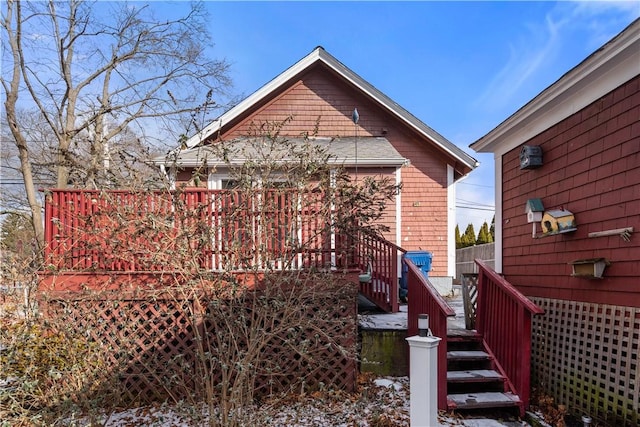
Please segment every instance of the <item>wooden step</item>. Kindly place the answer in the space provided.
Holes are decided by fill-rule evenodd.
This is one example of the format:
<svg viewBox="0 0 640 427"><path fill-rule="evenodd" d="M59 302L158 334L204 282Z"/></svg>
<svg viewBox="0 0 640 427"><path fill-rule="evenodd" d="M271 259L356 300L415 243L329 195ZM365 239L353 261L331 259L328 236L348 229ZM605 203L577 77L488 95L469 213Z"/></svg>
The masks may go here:
<svg viewBox="0 0 640 427"><path fill-rule="evenodd" d="M482 336L478 332L474 330L456 329L448 329L447 340L448 342L453 341L482 341Z"/></svg>
<svg viewBox="0 0 640 427"><path fill-rule="evenodd" d="M494 370L487 370L482 369L478 370L471 370L449 371L447 373L447 382L453 382L461 383L480 382L504 381L504 377Z"/></svg>
<svg viewBox="0 0 640 427"><path fill-rule="evenodd" d="M449 394L447 397L449 409L465 410L491 408L502 408L519 406L521 402L518 396L511 393L493 392L482 392L480 393L469 393Z"/></svg>
<svg viewBox="0 0 640 427"><path fill-rule="evenodd" d="M447 351L447 359L450 360L470 361L477 360L488 360L491 358L489 354L483 351L475 350L458 350L454 351Z"/></svg>
<svg viewBox="0 0 640 427"><path fill-rule="evenodd" d="M483 350L483 345L482 341L480 337L475 338L473 337L455 337L449 336L447 340L447 347L448 351L460 351L464 350L468 351Z"/></svg>
<svg viewBox="0 0 640 427"><path fill-rule="evenodd" d="M472 410L508 410L521 407L522 403L519 397L511 392L507 392L507 379L498 369L492 356L486 349L482 337L475 332L469 333L460 333L450 334L447 338L448 347L447 356L447 405L450 410Z"/></svg>

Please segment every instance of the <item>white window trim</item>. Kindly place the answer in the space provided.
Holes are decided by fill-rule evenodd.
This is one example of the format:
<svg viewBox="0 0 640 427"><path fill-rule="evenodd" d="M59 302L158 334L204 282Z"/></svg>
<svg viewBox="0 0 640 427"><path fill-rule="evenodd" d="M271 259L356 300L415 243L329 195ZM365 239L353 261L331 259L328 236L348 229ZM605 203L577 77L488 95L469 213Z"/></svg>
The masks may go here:
<svg viewBox="0 0 640 427"><path fill-rule="evenodd" d="M396 220L396 229L395 244L400 247L402 242L402 206L401 189L396 192L395 202ZM397 167L395 171L395 183L399 190L402 181L402 176L401 171L402 167ZM402 255L398 250L397 259L397 272L399 278L402 274Z"/></svg>
<svg viewBox="0 0 640 427"><path fill-rule="evenodd" d="M503 272L503 221L502 198L502 154L497 153L494 155L495 167L494 177L495 195L495 236L494 243L495 247L494 266L494 270L501 275Z"/></svg>

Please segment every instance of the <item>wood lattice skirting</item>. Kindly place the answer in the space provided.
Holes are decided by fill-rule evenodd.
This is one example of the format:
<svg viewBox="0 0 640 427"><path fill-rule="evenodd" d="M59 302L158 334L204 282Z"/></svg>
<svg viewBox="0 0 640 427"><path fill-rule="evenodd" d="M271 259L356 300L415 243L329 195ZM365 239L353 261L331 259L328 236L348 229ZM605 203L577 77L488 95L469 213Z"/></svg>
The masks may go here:
<svg viewBox="0 0 640 427"><path fill-rule="evenodd" d="M557 403L566 406L570 413L577 415L586 414L605 425L626 426L636 426L640 424L640 308L616 306L532 297L533 301L545 310L545 314L533 317L532 334L532 387L554 397Z"/></svg>
<svg viewBox="0 0 640 427"><path fill-rule="evenodd" d="M468 330L475 330L478 292L477 284L478 282L478 274L472 273L462 274L462 288L464 308L465 318L465 328Z"/></svg>
<svg viewBox="0 0 640 427"><path fill-rule="evenodd" d="M193 379L202 375L202 364L196 363L196 347L198 342L206 341L212 343L213 339L197 339L206 333L213 334L218 320L206 309L198 308L208 304L191 299L145 298L140 296L100 297L79 292L67 295L63 298L46 298L46 313L49 318L60 320L93 343L99 345L105 357L105 380L119 388L128 401L148 403L197 395L202 392ZM310 360L291 350L289 338L276 337L270 341L263 356L265 366L254 368L264 372L257 376L255 387L256 396L277 392L325 387L353 391L357 377L357 366L354 353L357 339L356 310L356 288L345 287L335 292L325 293L312 300L306 300L305 313L312 318L315 325L334 337L333 346L309 331L288 332L300 340L310 336L307 352L313 353L314 358ZM214 372L212 383L220 383L221 372ZM278 327L282 321L276 318L271 327ZM237 312L225 315L237 316ZM194 322L195 317L203 320Z"/></svg>

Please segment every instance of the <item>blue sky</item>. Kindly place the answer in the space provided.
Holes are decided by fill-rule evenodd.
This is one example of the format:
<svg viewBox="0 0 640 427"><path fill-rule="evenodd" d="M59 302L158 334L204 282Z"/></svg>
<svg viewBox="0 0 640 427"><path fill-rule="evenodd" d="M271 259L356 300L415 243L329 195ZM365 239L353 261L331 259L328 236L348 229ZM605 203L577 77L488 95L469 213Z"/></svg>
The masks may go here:
<svg viewBox="0 0 640 427"><path fill-rule="evenodd" d="M491 220L493 212L483 209L494 204L492 155L475 153L468 146L493 128L622 30L640 15L640 1L608 2L347 2L229 2L207 1L206 5L211 16L211 31L215 45L211 47L211 55L228 60L232 64L233 94L249 95L320 45L344 64L427 124L480 161L482 165L458 186L458 206L474 205L476 209L459 208L457 221L462 230L472 221L477 232L482 222ZM168 6L159 2L155 6Z"/></svg>

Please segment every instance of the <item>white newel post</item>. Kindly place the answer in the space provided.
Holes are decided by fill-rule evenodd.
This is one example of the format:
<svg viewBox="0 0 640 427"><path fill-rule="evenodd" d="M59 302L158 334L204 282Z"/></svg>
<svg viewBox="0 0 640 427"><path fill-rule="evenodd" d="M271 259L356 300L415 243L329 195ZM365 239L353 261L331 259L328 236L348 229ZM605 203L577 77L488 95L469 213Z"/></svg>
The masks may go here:
<svg viewBox="0 0 640 427"><path fill-rule="evenodd" d="M411 427L431 427L439 425L437 420L438 410L437 401L438 385L438 373L437 369L438 355L438 346L441 338L430 336L415 336L406 338L410 347L410 423Z"/></svg>

